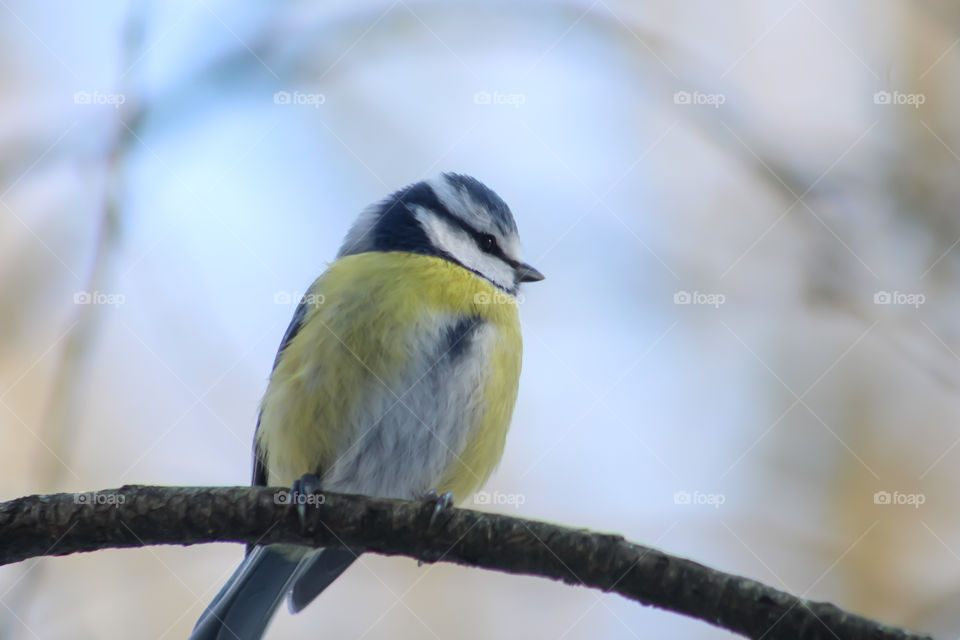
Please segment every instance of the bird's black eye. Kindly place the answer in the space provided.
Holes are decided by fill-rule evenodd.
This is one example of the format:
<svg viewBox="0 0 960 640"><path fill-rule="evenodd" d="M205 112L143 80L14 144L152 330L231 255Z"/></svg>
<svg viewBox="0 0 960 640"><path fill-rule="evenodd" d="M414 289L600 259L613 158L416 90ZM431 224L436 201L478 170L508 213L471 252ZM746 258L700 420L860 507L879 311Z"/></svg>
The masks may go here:
<svg viewBox="0 0 960 640"><path fill-rule="evenodd" d="M478 239L479 246L485 253L495 253L497 246L496 238L490 234L481 234Z"/></svg>

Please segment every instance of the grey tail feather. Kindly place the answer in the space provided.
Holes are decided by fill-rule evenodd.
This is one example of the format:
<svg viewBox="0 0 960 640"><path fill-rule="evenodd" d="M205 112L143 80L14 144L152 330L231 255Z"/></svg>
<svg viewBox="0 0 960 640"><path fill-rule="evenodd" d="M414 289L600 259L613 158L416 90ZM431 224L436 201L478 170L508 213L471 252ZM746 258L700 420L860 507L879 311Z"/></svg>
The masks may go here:
<svg viewBox="0 0 960 640"><path fill-rule="evenodd" d="M309 556L303 560L294 581L288 604L291 612L296 613L303 609L350 566L358 558L358 553L349 549L337 548L327 548L314 555Z"/></svg>
<svg viewBox="0 0 960 640"><path fill-rule="evenodd" d="M273 615L289 588L300 561L266 547L256 547L246 556L241 564L203 613L190 636L190 640L256 640L262 637Z"/></svg>

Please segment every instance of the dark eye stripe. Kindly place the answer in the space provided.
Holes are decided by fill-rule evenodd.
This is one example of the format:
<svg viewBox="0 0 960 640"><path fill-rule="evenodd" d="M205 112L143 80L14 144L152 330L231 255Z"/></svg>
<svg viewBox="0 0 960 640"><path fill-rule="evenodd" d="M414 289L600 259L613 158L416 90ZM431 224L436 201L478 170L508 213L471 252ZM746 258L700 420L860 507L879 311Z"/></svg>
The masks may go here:
<svg viewBox="0 0 960 640"><path fill-rule="evenodd" d="M467 266L441 248L434 245L415 215L416 207L422 207L454 227L468 234L478 248L499 259L516 270L520 263L507 257L497 242L495 236L475 230L450 212L437 196L432 187L425 182L418 182L398 191L379 203L375 212L376 218L369 231L369 240L363 243L356 243L345 253L341 248L341 256L370 251L390 252L397 251L438 257L460 266L486 279L496 286L510 293L515 293L514 289L496 282L483 273ZM493 245L489 250L483 249L484 243L489 244L489 240L482 240L485 235L493 239Z"/></svg>
<svg viewBox="0 0 960 640"><path fill-rule="evenodd" d="M469 234L477 245L483 252L498 258L509 265L515 267L517 262L506 256L496 239L493 235L476 231L462 222L459 226Z"/></svg>
<svg viewBox="0 0 960 640"><path fill-rule="evenodd" d="M500 259L515 269L520 263L509 258L503 251L496 239L492 234L478 231L453 214L434 196L434 200L427 205L436 215L470 235L476 245L484 252Z"/></svg>

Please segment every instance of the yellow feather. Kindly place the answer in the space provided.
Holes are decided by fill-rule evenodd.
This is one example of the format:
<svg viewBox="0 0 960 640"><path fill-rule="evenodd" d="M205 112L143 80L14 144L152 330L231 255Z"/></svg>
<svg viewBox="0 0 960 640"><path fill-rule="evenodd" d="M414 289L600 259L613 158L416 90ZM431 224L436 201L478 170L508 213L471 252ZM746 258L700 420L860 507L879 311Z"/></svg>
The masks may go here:
<svg viewBox="0 0 960 640"><path fill-rule="evenodd" d="M364 394L384 384L400 397L407 390L393 387L415 354L407 353L408 335L420 325L427 326L437 314L476 316L484 320L498 332L482 391L484 406L462 453L437 482L437 492L451 491L457 499L464 499L484 483L500 460L517 393L522 346L516 301L482 278L444 259L398 252L370 252L341 258L314 282L307 294L310 307L301 329L287 347L273 373L262 404L259 444L267 453L267 480L271 486L288 486L304 473L315 473L333 464L353 407L364 401Z"/></svg>

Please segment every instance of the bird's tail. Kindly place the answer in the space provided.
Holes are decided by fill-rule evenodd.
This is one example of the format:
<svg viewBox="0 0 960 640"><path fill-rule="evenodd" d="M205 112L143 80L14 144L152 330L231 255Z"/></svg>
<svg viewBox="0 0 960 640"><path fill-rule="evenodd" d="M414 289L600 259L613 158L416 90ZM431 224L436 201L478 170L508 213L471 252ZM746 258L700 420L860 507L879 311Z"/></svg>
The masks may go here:
<svg viewBox="0 0 960 640"><path fill-rule="evenodd" d="M263 634L277 608L291 587L300 559L295 556L289 556L268 547L254 547L203 613L194 628L189 640L258 640Z"/></svg>
<svg viewBox="0 0 960 640"><path fill-rule="evenodd" d="M358 557L358 552L350 549L338 548L326 548L318 553L303 560L294 578L292 589L290 593L289 605L291 612L296 613L303 609L350 566Z"/></svg>

